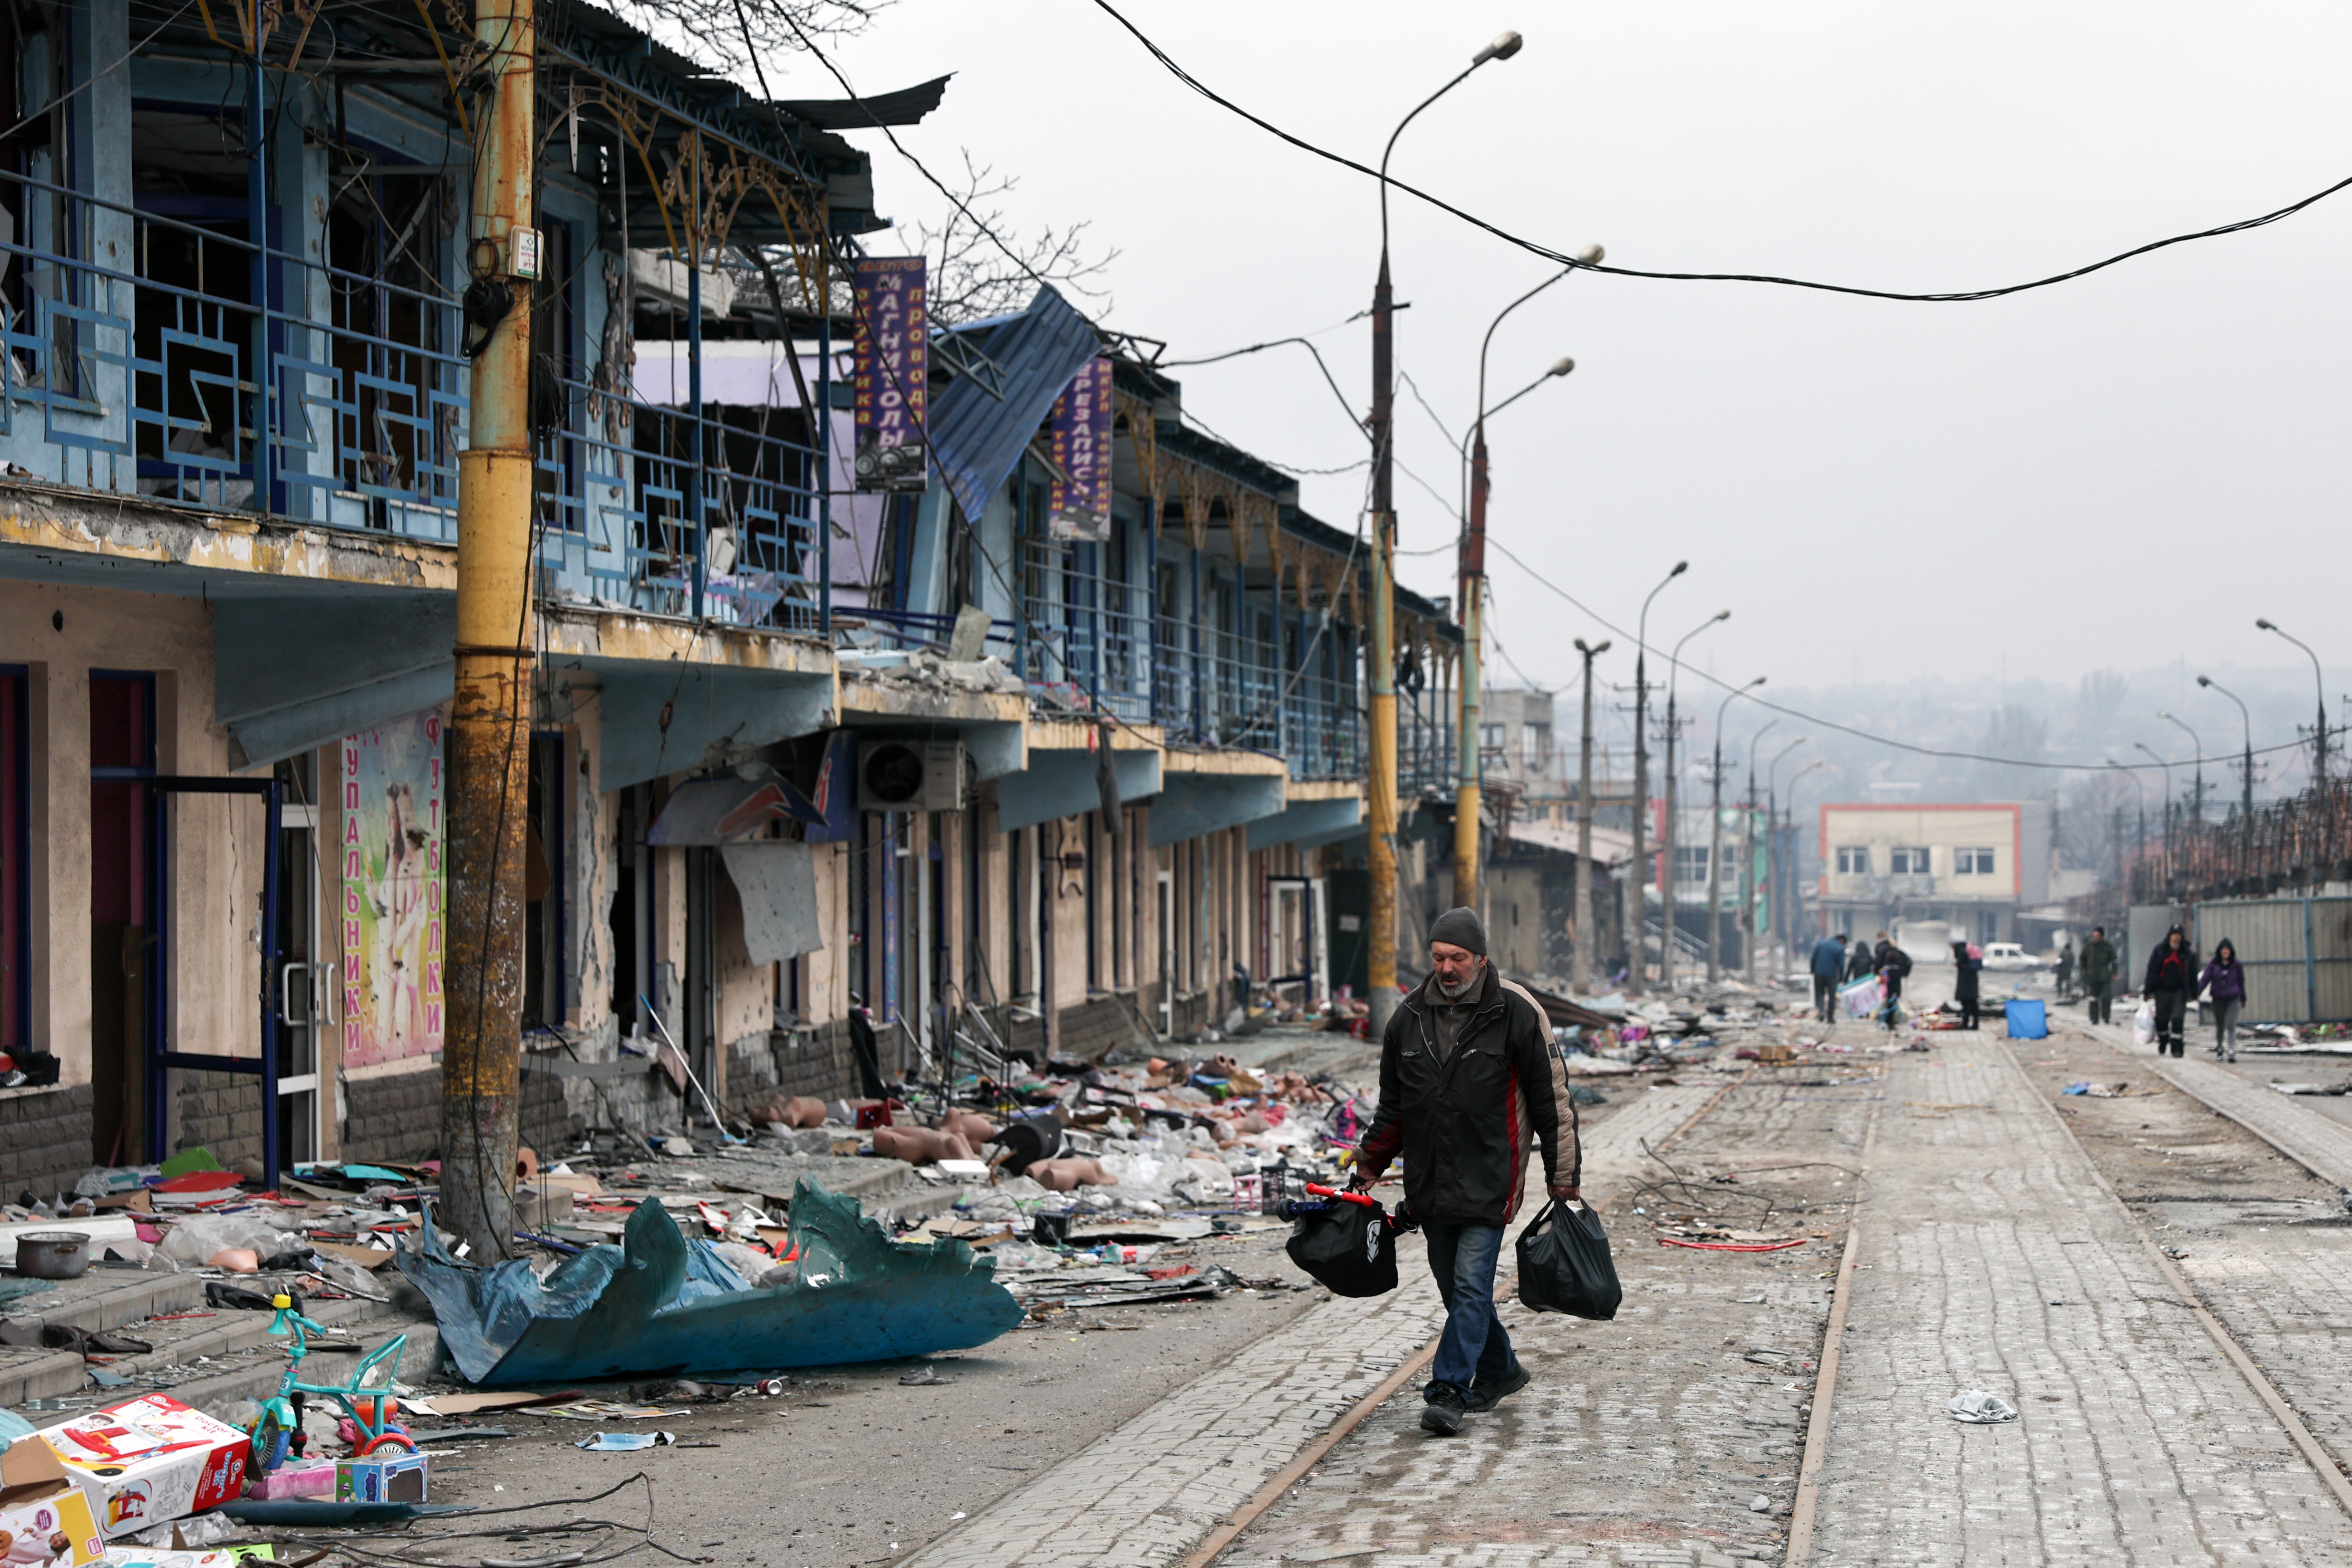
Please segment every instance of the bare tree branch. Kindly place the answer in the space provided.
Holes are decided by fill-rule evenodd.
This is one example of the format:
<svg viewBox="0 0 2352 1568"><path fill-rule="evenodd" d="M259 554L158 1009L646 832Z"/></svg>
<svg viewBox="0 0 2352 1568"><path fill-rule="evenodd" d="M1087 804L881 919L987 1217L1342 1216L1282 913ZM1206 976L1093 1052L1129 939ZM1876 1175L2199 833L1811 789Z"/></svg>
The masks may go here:
<svg viewBox="0 0 2352 1568"><path fill-rule="evenodd" d="M1024 310L1042 279L1064 292L1097 302L1092 314L1108 314L1112 300L1103 281L1118 250L1089 251L1085 219L1061 227L1046 226L1024 237L1006 218L1001 202L1018 187L1018 180L975 162L968 148L961 153L965 174L954 191L957 203L937 226L917 221L908 248L929 258L929 310L934 324L945 328ZM1001 247L982 226L1004 241Z"/></svg>
<svg viewBox="0 0 2352 1568"><path fill-rule="evenodd" d="M772 71L775 58L803 56L808 52L786 18L808 37L850 37L864 30L890 0L743 0L740 23L735 0L605 0L611 9L624 20L717 70L732 76L748 72L751 60L745 48L745 31Z"/></svg>

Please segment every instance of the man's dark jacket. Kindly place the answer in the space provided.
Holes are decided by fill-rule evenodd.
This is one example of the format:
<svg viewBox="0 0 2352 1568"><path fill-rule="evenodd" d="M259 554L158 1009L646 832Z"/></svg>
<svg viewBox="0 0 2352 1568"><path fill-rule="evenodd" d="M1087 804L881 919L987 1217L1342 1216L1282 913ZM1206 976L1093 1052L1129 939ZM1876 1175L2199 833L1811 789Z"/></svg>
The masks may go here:
<svg viewBox="0 0 2352 1568"><path fill-rule="evenodd" d="M2079 976L2086 987L2095 989L2104 984L2115 976L2117 962L2117 954L2114 944L2105 937L2086 943L2079 958Z"/></svg>
<svg viewBox="0 0 2352 1568"><path fill-rule="evenodd" d="M1845 948L1833 938L1825 937L1817 942L1811 954L1810 967L1812 976L1835 981L1840 978L1845 964Z"/></svg>
<svg viewBox="0 0 2352 1568"><path fill-rule="evenodd" d="M2166 940L2153 951L2148 963L2142 993L2151 995L2159 992L2179 992L2193 995L2198 989L2199 963L2194 949L2185 942L2178 949L2170 947L2168 932Z"/></svg>
<svg viewBox="0 0 2352 1568"><path fill-rule="evenodd" d="M1384 1033L1379 1111L1358 1152L1360 1170L1375 1175L1401 1152L1404 1155L1405 1208L1416 1221L1444 1224L1507 1224L1519 1206L1530 1141L1541 1144L1548 1185L1577 1185L1580 1166L1575 1114L1545 1015L1525 990L1502 980L1491 963L1486 965L1450 1056L1441 1065L1429 999L1433 976L1401 1001Z"/></svg>

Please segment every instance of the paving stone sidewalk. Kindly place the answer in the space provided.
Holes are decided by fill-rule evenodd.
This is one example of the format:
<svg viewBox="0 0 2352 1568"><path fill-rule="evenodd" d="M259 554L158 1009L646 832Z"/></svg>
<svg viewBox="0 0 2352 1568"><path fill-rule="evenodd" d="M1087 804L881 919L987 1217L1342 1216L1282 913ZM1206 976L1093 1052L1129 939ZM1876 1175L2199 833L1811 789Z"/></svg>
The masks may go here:
<svg viewBox="0 0 2352 1568"><path fill-rule="evenodd" d="M1439 1323L1438 1300L1416 1237L1399 1248L1403 1286L1391 1295L1366 1300L1333 1299L1216 1368L1034 1481L1006 1495L961 1528L904 1560L910 1568L1153 1568L1177 1561L1433 1335ZM1597 1194L1640 1163L1639 1140L1659 1141L1704 1106L1717 1086L1695 1084L1652 1090L1610 1085L1602 1092L1627 1098L1586 1131L1587 1180Z"/></svg>
<svg viewBox="0 0 2352 1568"><path fill-rule="evenodd" d="M1888 1100L1979 1112L1885 1121L1875 1151L1820 1509L1815 1561L1822 1563L2352 1563L2352 1521L2163 1279L2135 1226L1999 1040L1988 1038L1895 1059ZM1950 1419L1945 1402L1966 1388L1992 1391L2024 1413L2017 1424L1973 1427Z"/></svg>

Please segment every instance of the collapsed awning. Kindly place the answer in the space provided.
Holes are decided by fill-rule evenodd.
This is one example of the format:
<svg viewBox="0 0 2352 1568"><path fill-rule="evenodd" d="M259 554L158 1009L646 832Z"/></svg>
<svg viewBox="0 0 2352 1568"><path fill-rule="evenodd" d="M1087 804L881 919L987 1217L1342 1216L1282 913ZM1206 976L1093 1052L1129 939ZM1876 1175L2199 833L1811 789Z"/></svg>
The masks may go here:
<svg viewBox="0 0 2352 1568"><path fill-rule="evenodd" d="M427 1222L419 1250L402 1249L395 1264L433 1304L444 1350L471 1384L496 1385L647 1375L689 1375L886 1361L982 1345L1019 1325L1024 1309L993 1278L993 1263L949 1238L922 1247L895 1241L850 1198L835 1195L803 1179L792 1200L788 1237L799 1258L794 1279L765 1289L748 1286L704 1243L688 1243L660 1202L641 1201L625 1227L622 1244L593 1246L541 1279L528 1261L514 1258L484 1269L451 1258Z"/></svg>
<svg viewBox="0 0 2352 1568"><path fill-rule="evenodd" d="M1050 287L1041 287L1024 312L983 327L974 326L954 336L972 340L1000 374L988 376L960 375L934 395L927 431L942 477L966 519L981 518L989 497L1005 482L1060 395L1080 369L1100 353L1100 342L1091 324Z"/></svg>

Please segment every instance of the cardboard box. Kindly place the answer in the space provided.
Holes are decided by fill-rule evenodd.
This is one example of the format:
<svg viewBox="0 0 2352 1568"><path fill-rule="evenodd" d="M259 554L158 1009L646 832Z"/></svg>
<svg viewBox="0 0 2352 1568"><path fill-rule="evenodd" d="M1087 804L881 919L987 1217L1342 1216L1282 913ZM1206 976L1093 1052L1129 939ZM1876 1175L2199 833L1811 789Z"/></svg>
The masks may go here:
<svg viewBox="0 0 2352 1568"><path fill-rule="evenodd" d="M0 1556L14 1563L84 1565L101 1560L105 1546L88 1500L55 1453L43 1443L18 1439L0 1458ZM49 1554L46 1559L37 1554L46 1549Z"/></svg>
<svg viewBox="0 0 2352 1568"><path fill-rule="evenodd" d="M58 1457L68 1476L81 1489L102 1533L110 1538L216 1507L243 1494L249 1450L247 1434L162 1394L152 1394L81 1415L37 1434Z"/></svg>
<svg viewBox="0 0 2352 1568"><path fill-rule="evenodd" d="M334 1496L337 1502L370 1503L390 1501L422 1503L427 1500L427 1456L422 1453L386 1453L372 1458L337 1460Z"/></svg>

